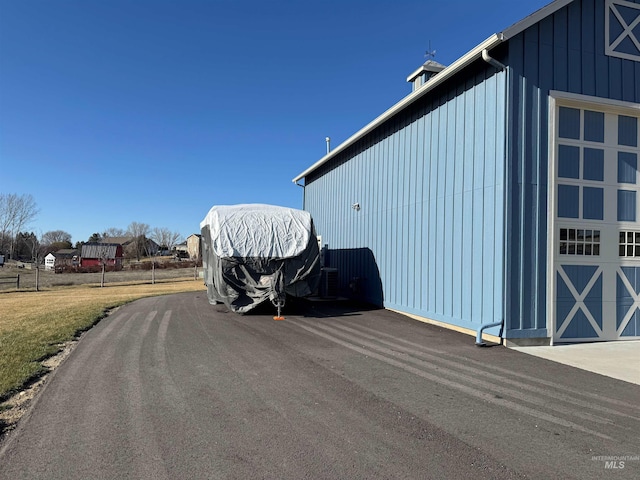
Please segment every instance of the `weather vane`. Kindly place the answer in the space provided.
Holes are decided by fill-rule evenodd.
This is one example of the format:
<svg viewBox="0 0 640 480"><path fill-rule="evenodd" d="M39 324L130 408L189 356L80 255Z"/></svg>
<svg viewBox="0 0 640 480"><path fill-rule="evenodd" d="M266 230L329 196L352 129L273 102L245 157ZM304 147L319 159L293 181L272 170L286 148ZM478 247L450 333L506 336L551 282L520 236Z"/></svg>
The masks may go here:
<svg viewBox="0 0 640 480"><path fill-rule="evenodd" d="M429 41L429 48L425 53L425 58L430 58L428 57L435 58L436 52L436 50L431 50L431 41Z"/></svg>

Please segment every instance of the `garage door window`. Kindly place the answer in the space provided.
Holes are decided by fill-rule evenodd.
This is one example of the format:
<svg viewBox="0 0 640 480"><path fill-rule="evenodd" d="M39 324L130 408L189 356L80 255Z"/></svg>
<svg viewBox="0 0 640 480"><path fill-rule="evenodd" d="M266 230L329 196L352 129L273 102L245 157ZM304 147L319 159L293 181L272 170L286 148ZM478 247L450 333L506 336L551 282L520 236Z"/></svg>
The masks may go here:
<svg viewBox="0 0 640 480"><path fill-rule="evenodd" d="M584 148L584 172L583 177L585 180L598 181L604 181L604 150L602 149Z"/></svg>
<svg viewBox="0 0 640 480"><path fill-rule="evenodd" d="M567 107L559 107L559 137L562 138L580 140L580 111L581 110Z"/></svg>
<svg viewBox="0 0 640 480"><path fill-rule="evenodd" d="M627 152L618 152L618 183L636 184L637 164L637 155L633 153Z"/></svg>
<svg viewBox="0 0 640 480"><path fill-rule="evenodd" d="M580 148L575 146L563 145L559 145L558 158L558 176L562 178L567 178L580 179Z"/></svg>
<svg viewBox="0 0 640 480"><path fill-rule="evenodd" d="M588 141L589 142L604 143L605 137L605 116L603 112L599 112L566 107L559 107L559 138Z"/></svg>
<svg viewBox="0 0 640 480"><path fill-rule="evenodd" d="M620 115L618 118L618 145L625 146L638 147L638 118Z"/></svg>
<svg viewBox="0 0 640 480"><path fill-rule="evenodd" d="M640 257L640 231L622 231L619 235L619 257Z"/></svg>
<svg viewBox="0 0 640 480"><path fill-rule="evenodd" d="M571 255L594 256L600 255L600 230L565 228L560 228L560 234L559 253L562 255Z"/></svg>
<svg viewBox="0 0 640 480"><path fill-rule="evenodd" d="M627 190L618 190L618 213L617 220L621 221L636 222L636 192Z"/></svg>
<svg viewBox="0 0 640 480"><path fill-rule="evenodd" d="M596 112L588 110L584 110L584 140L593 142L604 143L605 120L604 112Z"/></svg>

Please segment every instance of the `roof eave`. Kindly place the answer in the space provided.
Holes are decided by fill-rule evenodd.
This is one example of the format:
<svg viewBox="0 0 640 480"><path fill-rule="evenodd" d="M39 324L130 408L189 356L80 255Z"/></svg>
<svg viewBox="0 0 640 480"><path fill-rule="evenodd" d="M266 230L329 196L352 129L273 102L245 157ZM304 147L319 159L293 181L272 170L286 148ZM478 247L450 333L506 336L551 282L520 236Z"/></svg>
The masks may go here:
<svg viewBox="0 0 640 480"><path fill-rule="evenodd" d="M308 175L372 131L398 113L465 68L476 60L481 57L483 50L493 48L505 40L505 36L501 33L493 35L450 65L434 76L421 87L404 98L375 119L339 145L311 166L291 180L295 183Z"/></svg>
<svg viewBox="0 0 640 480"><path fill-rule="evenodd" d="M543 7L504 30L503 30L502 34L505 41L517 35L533 25L537 23L558 10L573 2L575 0L556 0Z"/></svg>

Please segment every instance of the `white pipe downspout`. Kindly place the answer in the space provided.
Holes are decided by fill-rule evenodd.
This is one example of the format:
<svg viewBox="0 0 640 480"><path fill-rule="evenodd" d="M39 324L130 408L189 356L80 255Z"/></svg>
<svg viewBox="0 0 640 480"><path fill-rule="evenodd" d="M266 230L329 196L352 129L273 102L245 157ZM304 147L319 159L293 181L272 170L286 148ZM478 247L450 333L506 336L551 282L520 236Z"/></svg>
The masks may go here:
<svg viewBox="0 0 640 480"><path fill-rule="evenodd" d="M503 320L498 321L486 324L481 324L478 328L476 334L476 346L482 347L486 346L482 339L482 334L485 329L500 326L502 330L499 332L499 336L502 340L504 326L503 324ZM482 50L481 55L483 60L498 70L502 71L506 69L506 66L500 62L490 56L486 48ZM505 98L505 102L509 102L507 98Z"/></svg>
<svg viewBox="0 0 640 480"><path fill-rule="evenodd" d="M482 339L482 334L485 329L498 326L503 327L503 321L502 320L493 323L485 324L481 325L477 330L476 335L476 346L483 347L487 346ZM501 339L503 334L501 327L501 331L498 333Z"/></svg>
<svg viewBox="0 0 640 480"><path fill-rule="evenodd" d="M487 49L486 48L482 50L482 59L494 67L499 70L503 70L507 67L506 66L500 62L490 56Z"/></svg>

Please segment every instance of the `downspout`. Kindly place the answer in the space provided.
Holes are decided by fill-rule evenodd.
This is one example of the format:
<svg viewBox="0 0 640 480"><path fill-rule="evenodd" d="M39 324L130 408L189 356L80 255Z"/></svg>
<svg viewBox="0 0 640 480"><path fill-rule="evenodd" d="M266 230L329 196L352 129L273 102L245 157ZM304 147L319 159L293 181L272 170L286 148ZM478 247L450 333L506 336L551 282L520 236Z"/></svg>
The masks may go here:
<svg viewBox="0 0 640 480"><path fill-rule="evenodd" d="M487 346L485 345L487 344L482 341L482 334L485 329L493 327L502 326L503 322L501 319L500 321L488 324L484 324L479 327L477 331L476 340L476 346L482 347ZM500 338L502 338L502 328L499 334Z"/></svg>
<svg viewBox="0 0 640 480"><path fill-rule="evenodd" d="M302 209L304 210L305 209L306 199L306 192L305 188L306 184L307 183L303 184L298 183L298 180L294 180L295 185L296 185L303 188L303 205ZM330 137L327 136L325 139L326 145L326 154L328 155L330 152Z"/></svg>
<svg viewBox="0 0 640 480"><path fill-rule="evenodd" d="M305 210L306 200L306 191L305 184L301 184L297 182L299 181L294 181L295 184L303 189L303 193L302 210Z"/></svg>
<svg viewBox="0 0 640 480"><path fill-rule="evenodd" d="M488 52L488 49L484 49L483 51L482 49L482 58L483 60L491 65L498 70L503 70L507 67L506 66L500 62L490 56Z"/></svg>
<svg viewBox="0 0 640 480"><path fill-rule="evenodd" d="M503 320L502 320L491 323L480 325L477 331L476 340L475 344L479 347L483 347L487 345L482 340L482 334L485 329L501 326L499 336L502 340L503 330ZM482 59L498 70L505 70L506 66L490 56L487 49L482 50ZM507 121L508 115L508 77L505 81L505 122ZM507 152L505 145L505 156ZM505 131L507 126L505 125Z"/></svg>

